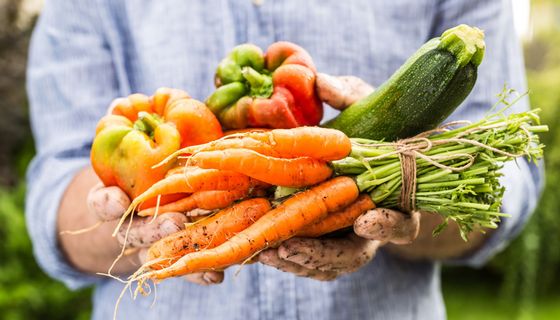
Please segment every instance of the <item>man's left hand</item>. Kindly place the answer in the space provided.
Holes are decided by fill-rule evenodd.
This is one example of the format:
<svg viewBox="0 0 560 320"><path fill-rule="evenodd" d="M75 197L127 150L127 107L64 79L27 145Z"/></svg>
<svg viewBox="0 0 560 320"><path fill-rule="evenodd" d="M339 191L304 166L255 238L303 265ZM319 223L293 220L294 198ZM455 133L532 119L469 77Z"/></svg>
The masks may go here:
<svg viewBox="0 0 560 320"><path fill-rule="evenodd" d="M261 253L258 258L261 263L272 266L283 271L292 273L296 275L321 280L332 280L343 274L353 272L357 270L373 259L378 248L386 243L405 244L412 242L418 234L420 213L415 213L408 215L392 210L378 208L365 213L357 219L354 225L354 232L342 238L313 239L309 238L294 238L286 241L277 248L267 250ZM316 82L316 89L321 100L335 108L342 110L356 101L369 94L375 89L361 79L353 76L342 76L336 77L318 72Z"/></svg>
<svg viewBox="0 0 560 320"><path fill-rule="evenodd" d="M413 241L418 234L420 215L417 211L409 215L397 211L381 208L368 211L360 216L355 222L353 232L347 236L340 238L313 239L309 238L293 238L284 242L278 248L265 250L257 257L261 263L274 267L282 271L292 273L296 275L325 281L332 280L341 275L356 271L373 259L378 248L384 244L390 242L396 244L407 244Z"/></svg>

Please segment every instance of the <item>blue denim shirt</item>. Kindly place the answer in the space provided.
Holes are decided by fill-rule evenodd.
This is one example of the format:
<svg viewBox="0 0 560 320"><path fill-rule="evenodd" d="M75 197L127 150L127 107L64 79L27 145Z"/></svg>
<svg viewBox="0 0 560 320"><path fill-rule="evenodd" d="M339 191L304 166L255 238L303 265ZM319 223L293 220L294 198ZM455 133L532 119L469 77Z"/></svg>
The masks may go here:
<svg viewBox="0 0 560 320"><path fill-rule="evenodd" d="M165 86L185 89L195 98L204 100L213 89L213 75L217 63L237 44L251 42L265 48L274 41L287 40L300 44L309 51L321 72L337 75L356 75L375 85L382 83L425 41L460 23L475 25L485 30L487 48L485 60L480 67L478 82L467 101L452 115L452 119L478 119L493 104L504 83L522 92L526 89L520 45L514 34L509 0L445 0L337 1L265 0L259 5L249 0L150 1L134 0L48 0L45 5L32 39L28 78L32 123L37 145L37 154L28 172L27 221L37 259L46 272L71 288L95 284L93 319L111 319L115 302L123 285L113 280L86 275L75 270L65 260L58 247L55 221L61 196L76 171L88 165L88 157L96 123L105 112L112 99L136 92L151 94L158 87ZM157 303L151 309L152 297L133 300L126 294L120 305L119 319L444 319L445 310L440 287L439 263L435 262L412 262L399 259L381 249L374 260L356 273L343 276L333 282L321 282L294 276L260 264L246 266L235 276L236 267L228 269L224 284L208 287L201 287L179 279L166 280L159 285ZM536 204L541 174L522 160L516 165L506 167L504 182L508 186L503 210L511 215L481 249L459 262L472 265L481 265L518 233ZM522 101L513 110L528 109L527 101ZM332 118L337 112L329 108L325 113L326 118Z"/></svg>

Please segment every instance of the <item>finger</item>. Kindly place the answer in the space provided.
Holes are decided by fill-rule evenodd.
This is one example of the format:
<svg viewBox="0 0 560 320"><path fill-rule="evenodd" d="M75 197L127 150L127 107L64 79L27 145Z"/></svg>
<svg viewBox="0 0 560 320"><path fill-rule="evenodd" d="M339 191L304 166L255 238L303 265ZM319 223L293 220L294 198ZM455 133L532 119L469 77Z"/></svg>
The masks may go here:
<svg viewBox="0 0 560 320"><path fill-rule="evenodd" d="M123 225L117 234L117 238L121 245L124 244L127 231L128 229L128 235L126 239L126 248L148 247L156 241L166 236L176 232L184 228L184 224L188 222L187 218L184 214L172 212L161 215L155 218L151 217L135 218L129 229L127 222Z"/></svg>
<svg viewBox="0 0 560 320"><path fill-rule="evenodd" d="M322 73L317 73L316 80L316 87L318 95L321 101L322 101L337 109L342 109L345 107L344 103L343 90L342 83L335 77Z"/></svg>
<svg viewBox="0 0 560 320"><path fill-rule="evenodd" d="M109 221L119 219L129 206L131 201L123 190L115 186L107 187L103 187L103 185L97 185L88 193L87 204L90 211L103 221Z"/></svg>
<svg viewBox="0 0 560 320"><path fill-rule="evenodd" d="M342 82L344 87L346 88L345 101L346 107L365 97L373 92L374 88L360 78L353 76L341 76L337 78Z"/></svg>
<svg viewBox="0 0 560 320"><path fill-rule="evenodd" d="M419 235L420 215L417 211L410 214L405 214L394 210L383 208L377 208L368 211L357 218L354 224L354 230L357 235L366 239L377 240L384 242L391 242L397 244L409 244Z"/></svg>
<svg viewBox="0 0 560 320"><path fill-rule="evenodd" d="M222 283L224 279L224 272L220 271L206 271L208 272L203 272L190 274L183 276L184 280L200 285L205 286Z"/></svg>
<svg viewBox="0 0 560 320"><path fill-rule="evenodd" d="M378 241L371 241L361 238L352 235L341 239L325 239L295 238L285 241L278 249L278 254L280 258L297 264L307 268L323 271L346 272L352 272L358 269L371 260L380 244Z"/></svg>
<svg viewBox="0 0 560 320"><path fill-rule="evenodd" d="M288 272L301 277L306 277L322 281L329 281L335 279L338 275L338 273L333 271L322 271L315 269L306 268L299 264L280 258L277 249L269 249L260 253L258 257L258 261L264 264L275 268L284 272Z"/></svg>
<svg viewBox="0 0 560 320"><path fill-rule="evenodd" d="M334 108L341 110L358 100L366 96L372 92L375 89L358 77L350 76L345 76L335 77L322 73L318 73L316 79L316 88L320 99Z"/></svg>

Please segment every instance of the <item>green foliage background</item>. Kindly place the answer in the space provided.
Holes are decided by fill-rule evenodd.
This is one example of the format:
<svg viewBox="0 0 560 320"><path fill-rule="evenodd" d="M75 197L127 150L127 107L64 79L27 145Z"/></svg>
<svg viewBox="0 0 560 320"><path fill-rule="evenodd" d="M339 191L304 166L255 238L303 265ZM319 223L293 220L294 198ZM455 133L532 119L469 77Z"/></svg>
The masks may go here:
<svg viewBox="0 0 560 320"><path fill-rule="evenodd" d="M559 275L560 263L560 194L556 185L560 178L560 1L540 0L533 3L537 5L548 5L556 12L550 28L536 30L533 38L526 46L526 64L532 105L543 109L542 121L550 126L550 132L542 137L547 147L545 152L546 172L547 179L541 201L535 214L520 237L514 241L506 251L499 255L485 268L478 270L462 268L445 268L443 275L443 288L450 319L560 319L560 290L556 289L560 283ZM0 71L0 98L0 214L0 240L2 247L0 254L0 319L89 319L91 304L91 290L71 292L62 285L46 276L37 265L32 255L32 247L25 228L24 209L25 186L22 180L25 170L33 154L33 144L28 124L23 83L29 32L33 24L33 19L27 19L28 23L21 23L20 2L16 0L0 0Z"/></svg>
<svg viewBox="0 0 560 320"><path fill-rule="evenodd" d="M32 249L30 241L26 233L25 222L23 212L25 189L24 184L20 184L10 189L0 189L0 240L3 246L0 256L0 318L17 320L34 319L88 319L91 306L89 290L72 293L62 284L47 277L37 265L31 254Z"/></svg>

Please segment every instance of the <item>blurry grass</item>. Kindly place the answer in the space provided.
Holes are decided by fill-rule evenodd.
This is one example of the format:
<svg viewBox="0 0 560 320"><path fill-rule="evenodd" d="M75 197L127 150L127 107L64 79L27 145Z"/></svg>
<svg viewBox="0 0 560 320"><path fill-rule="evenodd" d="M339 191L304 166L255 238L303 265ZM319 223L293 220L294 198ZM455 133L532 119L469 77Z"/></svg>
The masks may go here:
<svg viewBox="0 0 560 320"><path fill-rule="evenodd" d="M0 185L0 242L2 246L0 253L0 319L20 320L27 319L75 319L84 320L90 318L91 302L91 289L72 292L61 283L50 278L39 268L32 254L32 245L26 229L24 211L25 187L23 180L23 176L26 167L34 153L33 142L30 140L20 146L20 152L14 156L15 160L14 170L20 178L19 184L11 187Z"/></svg>
<svg viewBox="0 0 560 320"><path fill-rule="evenodd" d="M21 182L17 187L13 188L0 187L0 241L3 245L0 254L0 319L86 319L90 317L91 302L90 297L91 290L83 290L71 293L62 283L54 281L44 274L35 261L32 255L32 246L26 231L23 210L23 206L25 191L25 186Z"/></svg>
<svg viewBox="0 0 560 320"><path fill-rule="evenodd" d="M556 320L560 319L560 292L547 295L536 300L533 310L523 309L519 314L519 307L515 301L503 299L500 292L501 288L500 275L486 269L482 272L479 270L473 270L465 268L453 268L444 271L442 283L442 287L449 320L507 320L518 319L523 320L527 319L540 320Z"/></svg>

